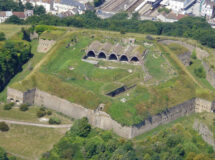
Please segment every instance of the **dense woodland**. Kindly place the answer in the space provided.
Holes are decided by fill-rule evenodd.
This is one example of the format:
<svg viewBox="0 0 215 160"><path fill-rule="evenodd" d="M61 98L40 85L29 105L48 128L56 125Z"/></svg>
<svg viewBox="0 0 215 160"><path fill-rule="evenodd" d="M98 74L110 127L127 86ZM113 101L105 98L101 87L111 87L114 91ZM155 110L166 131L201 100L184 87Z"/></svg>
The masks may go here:
<svg viewBox="0 0 215 160"><path fill-rule="evenodd" d="M115 135L110 131L103 131L99 129L93 128L89 125L87 120L88 119L84 118L76 121L73 126L61 140L56 144L52 150L43 154L42 160L69 160L73 159L76 160L82 159L101 160L212 160L215 155L212 147L206 144L202 139L195 131L190 128L186 128L181 124L176 124L169 128L163 130L152 136L144 138L144 140L132 140L132 141L121 138Z"/></svg>
<svg viewBox="0 0 215 160"><path fill-rule="evenodd" d="M27 41L21 40L5 40L4 35L3 33L0 33L0 37L3 37L3 38L0 38L2 41L0 39L0 89L1 91L4 87L14 75L22 69L22 65L26 62L27 62L30 57L32 56L31 53L31 46ZM23 38L26 38L26 34L25 37L23 32L23 34Z"/></svg>
<svg viewBox="0 0 215 160"><path fill-rule="evenodd" d="M6 23L25 24L30 24L34 25L39 24L59 26L71 26L83 28L100 29L116 31L120 31L122 34L128 32L142 33L149 34L160 35L173 36L191 38L199 41L203 45L210 47L215 48L215 32L207 22L204 18L196 17L186 17L182 19L177 22L171 23L156 22L147 20L143 21L138 20L138 14L133 14L133 16L130 20L127 13L120 13L108 19L101 19L97 17L95 13L91 11L87 11L85 14L81 15L71 16L62 18L52 15L45 14L38 16L37 15L30 17L24 21L17 18L12 17L7 20Z"/></svg>
<svg viewBox="0 0 215 160"><path fill-rule="evenodd" d="M22 12L26 9L29 10L34 10L34 14L39 15L47 13L45 12L45 8L42 6L36 6L34 7L31 3L27 2L24 6L23 3L22 4L21 0L19 0L19 2L18 3L13 0L0 0L0 11L17 11Z"/></svg>

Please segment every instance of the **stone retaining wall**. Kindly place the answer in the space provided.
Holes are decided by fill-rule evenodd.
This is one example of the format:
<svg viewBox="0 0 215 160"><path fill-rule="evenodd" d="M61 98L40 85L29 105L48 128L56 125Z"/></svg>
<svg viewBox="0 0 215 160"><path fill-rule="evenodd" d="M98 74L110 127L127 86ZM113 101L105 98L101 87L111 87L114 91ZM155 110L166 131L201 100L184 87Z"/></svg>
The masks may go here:
<svg viewBox="0 0 215 160"><path fill-rule="evenodd" d="M212 111L215 106L215 103L204 100L198 98L194 98L183 103L175 106L171 108L167 109L161 113L153 116L136 125L130 126L123 126L114 120L106 113L101 111L93 110L88 109L80 105L72 103L66 100L50 94L46 92L40 91L39 89L35 89L29 90L24 93L14 89L8 87L7 97L8 101L14 100L14 102L19 101L19 103L25 103L33 105L42 106L55 110L75 119L79 119L85 117L89 118L89 122L92 126L107 130L113 130L117 134L125 138L132 138L152 129L158 126L172 121L184 116L191 114L195 112Z"/></svg>

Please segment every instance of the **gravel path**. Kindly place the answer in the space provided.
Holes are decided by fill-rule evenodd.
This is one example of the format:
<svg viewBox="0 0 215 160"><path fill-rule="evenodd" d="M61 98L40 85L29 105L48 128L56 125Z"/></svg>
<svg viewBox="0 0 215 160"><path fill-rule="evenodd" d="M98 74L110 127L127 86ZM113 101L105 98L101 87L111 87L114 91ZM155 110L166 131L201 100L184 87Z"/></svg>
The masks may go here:
<svg viewBox="0 0 215 160"><path fill-rule="evenodd" d="M47 128L69 128L73 125L72 124L68 124L56 125L42 124L40 124L28 122L19 121L9 120L0 119L0 122L5 122L9 124L23 125L30 126L42 127Z"/></svg>

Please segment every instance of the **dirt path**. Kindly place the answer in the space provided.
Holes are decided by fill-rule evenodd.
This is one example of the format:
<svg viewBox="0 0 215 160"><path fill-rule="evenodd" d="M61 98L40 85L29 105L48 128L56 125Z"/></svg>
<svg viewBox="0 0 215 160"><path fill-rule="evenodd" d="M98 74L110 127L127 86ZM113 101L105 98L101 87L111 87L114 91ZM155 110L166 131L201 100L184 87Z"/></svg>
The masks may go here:
<svg viewBox="0 0 215 160"><path fill-rule="evenodd" d="M165 51L169 53L171 57L182 70L192 79L195 84L197 84L200 88L204 88L202 86L193 76L182 63L172 51L167 47L161 44L159 46L165 50Z"/></svg>
<svg viewBox="0 0 215 160"><path fill-rule="evenodd" d="M56 51L60 44L64 41L66 36L72 33L73 32L68 31L59 39L61 40L58 40L56 44L55 44L53 48L51 48L51 50L47 53L43 53L46 54L42 60L36 64L37 65L33 68L32 72L27 75L25 79L27 79L31 77L40 67L40 66L46 62L52 54Z"/></svg>
<svg viewBox="0 0 215 160"><path fill-rule="evenodd" d="M56 125L42 124L28 122L18 121L10 120L0 119L0 122L5 122L9 124L23 125L30 126L40 127L47 128L69 128L73 125L72 124L68 124Z"/></svg>

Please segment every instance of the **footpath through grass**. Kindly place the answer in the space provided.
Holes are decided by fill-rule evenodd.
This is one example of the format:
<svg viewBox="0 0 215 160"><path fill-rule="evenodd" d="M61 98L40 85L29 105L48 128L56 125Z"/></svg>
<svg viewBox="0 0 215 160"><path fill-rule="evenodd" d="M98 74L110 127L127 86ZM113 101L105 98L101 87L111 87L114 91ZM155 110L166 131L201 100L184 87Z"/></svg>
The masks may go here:
<svg viewBox="0 0 215 160"><path fill-rule="evenodd" d="M0 146L10 153L23 156L24 157L29 160L38 160L41 155L46 151L50 150L53 146L55 144L59 141L61 137L63 137L66 131L66 129L59 129L45 128L28 126L16 125L9 125L10 129L8 132L0 132Z"/></svg>

